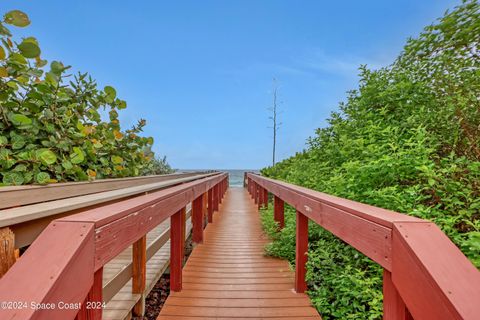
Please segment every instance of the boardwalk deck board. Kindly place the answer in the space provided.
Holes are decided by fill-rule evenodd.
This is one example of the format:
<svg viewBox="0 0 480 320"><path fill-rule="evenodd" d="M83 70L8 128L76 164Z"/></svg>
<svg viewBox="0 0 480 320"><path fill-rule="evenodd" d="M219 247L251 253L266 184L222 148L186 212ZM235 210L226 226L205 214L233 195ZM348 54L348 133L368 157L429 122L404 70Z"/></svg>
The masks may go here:
<svg viewBox="0 0 480 320"><path fill-rule="evenodd" d="M209 224L205 230L203 243L195 247L183 270L183 291L171 293L160 313L158 320L181 319L257 319L321 319L318 313L312 306L306 294L297 294L294 290L294 274L287 262L285 261L264 256L263 247L268 241L261 228L259 216L256 207L244 188L232 188L228 190L219 212L215 213L213 224Z"/></svg>

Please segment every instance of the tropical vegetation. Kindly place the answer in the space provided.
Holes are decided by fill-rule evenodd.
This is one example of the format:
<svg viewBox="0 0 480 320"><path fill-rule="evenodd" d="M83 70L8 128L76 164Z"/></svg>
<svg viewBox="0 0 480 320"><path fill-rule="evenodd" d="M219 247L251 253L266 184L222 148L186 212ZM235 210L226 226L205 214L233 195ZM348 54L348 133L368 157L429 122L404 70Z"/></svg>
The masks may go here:
<svg viewBox="0 0 480 320"><path fill-rule="evenodd" d="M42 184L63 181L90 180L99 178L132 176L170 172L171 169L165 159L157 159L151 151L153 138L140 135L147 121L141 119L130 129L122 130L119 119L119 112L127 107L126 102L118 97L115 89L111 85L99 90L96 83L87 73L69 74L70 67L59 61L48 62L41 58L41 51L37 38L27 37L19 40L13 39L10 27L27 27L30 23L29 17L23 12L15 9L5 14L0 25L0 185L18 185L34 183Z"/></svg>
<svg viewBox="0 0 480 320"><path fill-rule="evenodd" d="M331 194L408 214L435 222L475 265L480 268L480 24L480 4L476 1L465 1L427 28L418 37L409 39L400 55L390 66L374 70L361 65L359 88L349 92L346 101L340 104L337 112L332 113L327 126L316 130L315 135L308 139L308 148L273 166L262 170L263 175L286 181ZM309 232L309 253L308 272L309 294L324 319L380 319L382 314L382 269L357 251L322 228L311 224ZM286 214L286 228L277 233L270 209L263 213L264 227L275 241L266 248L268 254L285 258L294 263L295 233L295 216L291 207Z"/></svg>

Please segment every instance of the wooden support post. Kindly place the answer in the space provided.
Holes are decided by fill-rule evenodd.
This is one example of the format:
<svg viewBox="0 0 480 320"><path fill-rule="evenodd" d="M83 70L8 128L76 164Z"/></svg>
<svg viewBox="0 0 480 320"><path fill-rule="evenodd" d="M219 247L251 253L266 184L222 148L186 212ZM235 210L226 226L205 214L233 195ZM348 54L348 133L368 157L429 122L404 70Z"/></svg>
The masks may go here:
<svg viewBox="0 0 480 320"><path fill-rule="evenodd" d="M388 270L384 269L383 274L383 320L414 320L407 308L395 286L392 281L392 275Z"/></svg>
<svg viewBox="0 0 480 320"><path fill-rule="evenodd" d="M264 192L262 187L260 185L258 188L258 200L257 205L258 203L258 207L259 211L263 206L265 204L263 203L264 201L263 196L264 198Z"/></svg>
<svg viewBox="0 0 480 320"><path fill-rule="evenodd" d="M212 223L213 221L213 213L214 209L213 200L214 189L213 187L208 190L208 223Z"/></svg>
<svg viewBox="0 0 480 320"><path fill-rule="evenodd" d="M218 184L216 184L213 188L214 192L213 193L213 206L214 212L219 210L219 200L218 193L219 195L218 188Z"/></svg>
<svg viewBox="0 0 480 320"><path fill-rule="evenodd" d="M185 251L186 233L186 207L181 210L182 212L181 216L182 220L181 219L182 231L182 244L181 248L182 252L181 251L182 263L182 268L185 258Z"/></svg>
<svg viewBox="0 0 480 320"><path fill-rule="evenodd" d="M219 205L222 203L222 181L218 183L218 201Z"/></svg>
<svg viewBox="0 0 480 320"><path fill-rule="evenodd" d="M135 317L143 317L145 310L145 298L146 276L146 234L132 245L132 294L140 294L141 296L139 300L135 305L132 311Z"/></svg>
<svg viewBox="0 0 480 320"><path fill-rule="evenodd" d="M170 229L170 290L178 292L182 290L182 271L183 253L184 241L182 220L183 215L185 211L185 207L171 216Z"/></svg>
<svg viewBox="0 0 480 320"><path fill-rule="evenodd" d="M16 261L15 254L15 238L14 234L10 228L6 227L0 229L0 278L5 274Z"/></svg>
<svg viewBox="0 0 480 320"><path fill-rule="evenodd" d="M205 228L208 222L208 216L207 212L208 208L208 192L205 192L203 195L203 199L202 216L202 228Z"/></svg>
<svg viewBox="0 0 480 320"><path fill-rule="evenodd" d="M192 206L192 222L193 226L192 235L192 241L196 243L202 243L203 239L203 213L204 195L202 194L193 201Z"/></svg>
<svg viewBox="0 0 480 320"><path fill-rule="evenodd" d="M94 281L92 286L90 290L75 319L78 320L101 320L103 311L103 299L102 294L103 286L103 267L94 272Z"/></svg>
<svg viewBox="0 0 480 320"><path fill-rule="evenodd" d="M279 229L283 229L284 227L284 201L278 197L276 196L274 196L274 220L278 223Z"/></svg>
<svg viewBox="0 0 480 320"><path fill-rule="evenodd" d="M244 172L243 185L244 188L248 187L247 186L247 172Z"/></svg>
<svg viewBox="0 0 480 320"><path fill-rule="evenodd" d="M268 208L268 190L265 188L263 188L263 202L262 206L266 209Z"/></svg>
<svg viewBox="0 0 480 320"><path fill-rule="evenodd" d="M308 250L308 217L307 217L299 211L297 209L296 214L296 259L295 282L295 289L297 293L301 293L305 292L306 288L306 283L305 279L306 271L307 254Z"/></svg>
<svg viewBox="0 0 480 320"><path fill-rule="evenodd" d="M254 181L253 186L253 196L252 194L254 201L254 203L257 204L257 199L258 201L257 194L257 185Z"/></svg>

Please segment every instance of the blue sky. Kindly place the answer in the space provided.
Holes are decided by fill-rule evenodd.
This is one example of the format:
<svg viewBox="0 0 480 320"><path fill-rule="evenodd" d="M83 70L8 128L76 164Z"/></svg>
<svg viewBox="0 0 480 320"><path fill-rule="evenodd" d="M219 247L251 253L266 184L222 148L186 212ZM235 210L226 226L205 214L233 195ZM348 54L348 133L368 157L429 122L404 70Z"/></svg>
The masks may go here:
<svg viewBox="0 0 480 320"><path fill-rule="evenodd" d="M33 24L24 30L15 29L15 35L34 35L39 40L44 58L58 60L73 66L74 70L87 71L95 78L100 86L111 85L117 89L118 96L127 101L129 107L121 112L121 121L124 128L130 127L139 117L148 120L145 134L155 137L154 151L166 156L173 167L186 169L205 168L261 168L271 163L271 132L267 109L271 104L272 78L278 79L282 127L279 132L277 158L283 159L304 148L306 139L319 127L325 126L328 116L346 96L346 91L357 87L359 64L367 64L373 68L390 64L401 50L407 38L416 35L427 25L461 2L444 0L362 1L283 1L279 0L193 1L50 1L4 0L1 7L3 13L13 8L24 10L31 18Z"/></svg>

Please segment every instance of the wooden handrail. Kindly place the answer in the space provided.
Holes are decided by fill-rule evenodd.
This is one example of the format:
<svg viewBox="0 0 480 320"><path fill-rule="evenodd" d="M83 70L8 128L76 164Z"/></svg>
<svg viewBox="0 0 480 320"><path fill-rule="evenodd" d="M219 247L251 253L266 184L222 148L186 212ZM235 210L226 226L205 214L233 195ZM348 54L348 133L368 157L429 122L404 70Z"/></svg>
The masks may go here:
<svg viewBox="0 0 480 320"><path fill-rule="evenodd" d="M308 220L314 221L376 262L384 268L384 319L408 319L412 317L418 319L477 319L480 315L480 273L462 253L434 223L406 215L353 201L333 196L277 180L271 179L252 173L245 173L246 188L260 207L268 205L268 191L274 195L275 217L278 222L283 221L283 203L287 202L297 210L296 290L302 293L306 287L304 276L308 235Z"/></svg>
<svg viewBox="0 0 480 320"><path fill-rule="evenodd" d="M190 172L188 173L176 173L160 175L140 176L136 177L120 178L101 179L90 181L55 183L51 184L41 185L6 186L0 188L0 209L22 206L37 203L61 199L114 190L135 186L149 184L164 181L204 174L207 172Z"/></svg>
<svg viewBox="0 0 480 320"><path fill-rule="evenodd" d="M61 217L84 211L85 209L104 205L109 202L113 202L166 188L183 183L210 176L214 173L187 173L185 174L176 174L138 178L126 178L116 182L109 178L107 183L102 185L102 191L107 187L111 189L100 192L53 200L46 202L36 203L24 206L0 210L0 227L8 227L15 233L15 249L30 245L33 241L50 222ZM55 190L61 195L78 193L90 184L93 190L98 190L97 185L101 183L99 179L98 182L87 182L65 183L69 187L64 191L65 186L36 186L31 188L20 187L24 198L36 197L44 190L47 197ZM17 196L15 187L5 187L10 189L13 194L9 192L3 194L3 188L0 189L0 202L11 196ZM118 189L119 185L127 187ZM75 187L80 186L80 191Z"/></svg>
<svg viewBox="0 0 480 320"><path fill-rule="evenodd" d="M0 319L74 319L100 319L102 303L102 274L103 266L123 250L141 239L156 226L171 217L171 259L176 261L183 252L178 231L185 232L177 226L178 215L188 204L204 194L216 190L216 205L225 191L228 179L227 173L218 173L211 176L131 199L121 201L53 221L40 235L21 258L0 280L0 302L8 302L0 308ZM181 290L181 265L171 266L171 276L177 280L175 290ZM146 250L145 246L139 246L140 250ZM192 221L197 224L204 221ZM185 221L185 216L179 220Z"/></svg>

